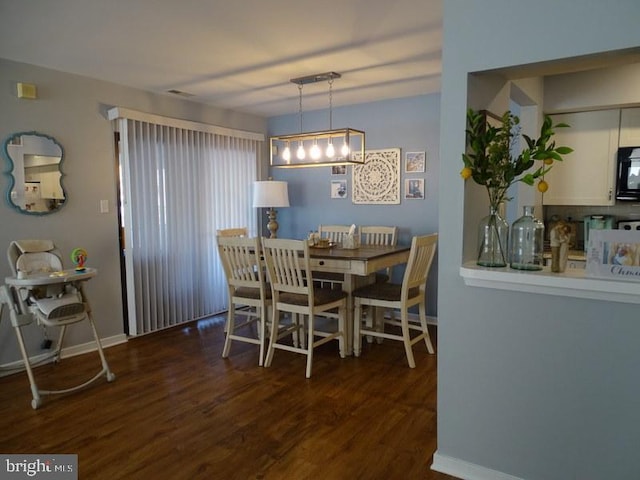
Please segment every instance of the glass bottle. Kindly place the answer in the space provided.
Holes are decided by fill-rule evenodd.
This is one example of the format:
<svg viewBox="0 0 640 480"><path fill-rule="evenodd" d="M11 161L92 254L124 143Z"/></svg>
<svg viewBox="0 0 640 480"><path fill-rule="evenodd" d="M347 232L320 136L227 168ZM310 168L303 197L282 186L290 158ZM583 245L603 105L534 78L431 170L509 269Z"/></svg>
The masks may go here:
<svg viewBox="0 0 640 480"><path fill-rule="evenodd" d="M534 206L523 206L523 216L516 220L511 227L510 240L510 264L511 268L521 270L542 270L544 263L543 255L544 241L544 226L542 222L534 217Z"/></svg>
<svg viewBox="0 0 640 480"><path fill-rule="evenodd" d="M478 231L478 255L477 264L481 266L490 267L503 267L507 266L508 256L508 245L509 227L507 223L498 212L497 208L492 206L489 215L480 220Z"/></svg>

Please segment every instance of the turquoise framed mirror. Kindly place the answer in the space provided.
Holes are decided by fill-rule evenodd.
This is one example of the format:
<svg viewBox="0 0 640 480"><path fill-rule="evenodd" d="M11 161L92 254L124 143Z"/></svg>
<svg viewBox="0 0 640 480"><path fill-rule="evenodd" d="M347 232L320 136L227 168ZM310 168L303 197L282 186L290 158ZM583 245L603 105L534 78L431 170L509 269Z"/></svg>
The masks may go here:
<svg viewBox="0 0 640 480"><path fill-rule="evenodd" d="M7 197L9 205L22 213L30 215L46 215L57 211L65 205L67 196L62 184L62 176L63 148L53 137L35 132L22 132L11 135L4 141L4 152L9 164L9 169L6 173L10 178L10 182Z"/></svg>

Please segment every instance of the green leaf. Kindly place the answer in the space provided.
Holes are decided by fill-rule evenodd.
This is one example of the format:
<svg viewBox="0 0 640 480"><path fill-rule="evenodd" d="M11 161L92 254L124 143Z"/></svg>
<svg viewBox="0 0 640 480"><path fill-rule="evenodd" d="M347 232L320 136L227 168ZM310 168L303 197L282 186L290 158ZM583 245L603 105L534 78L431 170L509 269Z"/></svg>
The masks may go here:
<svg viewBox="0 0 640 480"><path fill-rule="evenodd" d="M565 155L569 154L573 152L573 149L569 147L563 146L559 147L557 147L556 150L560 155Z"/></svg>

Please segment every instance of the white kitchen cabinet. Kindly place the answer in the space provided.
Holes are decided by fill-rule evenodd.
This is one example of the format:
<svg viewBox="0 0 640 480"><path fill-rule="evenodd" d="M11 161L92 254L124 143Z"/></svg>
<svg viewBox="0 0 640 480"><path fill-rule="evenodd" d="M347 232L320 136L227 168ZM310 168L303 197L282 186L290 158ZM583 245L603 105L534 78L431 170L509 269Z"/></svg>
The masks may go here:
<svg viewBox="0 0 640 480"><path fill-rule="evenodd" d="M615 201L615 171L619 134L620 109L582 112L552 115L554 124L561 122L566 123L571 127L557 129L554 138L557 146L567 146L573 148L574 152L564 157L564 162L555 162L551 171L546 174L545 179L549 185L549 189L543 196L543 205L583 205L588 206L613 205Z"/></svg>
<svg viewBox="0 0 640 480"><path fill-rule="evenodd" d="M59 172L46 172L39 174L41 185L41 197L49 199L64 199L64 197L60 181L61 176Z"/></svg>
<svg viewBox="0 0 640 480"><path fill-rule="evenodd" d="M640 146L640 108L621 108L620 125L620 132L619 147L631 147Z"/></svg>

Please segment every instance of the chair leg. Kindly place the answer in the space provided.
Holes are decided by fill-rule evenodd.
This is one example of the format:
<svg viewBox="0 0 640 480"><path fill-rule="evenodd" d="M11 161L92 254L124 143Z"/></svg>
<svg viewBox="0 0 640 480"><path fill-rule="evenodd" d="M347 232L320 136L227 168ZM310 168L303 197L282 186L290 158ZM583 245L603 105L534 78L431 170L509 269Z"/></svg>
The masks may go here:
<svg viewBox="0 0 640 480"><path fill-rule="evenodd" d="M312 371L313 354L314 348L314 315L310 312L308 316L308 322L307 326L308 334L306 349L307 353L306 374L306 378L310 378Z"/></svg>
<svg viewBox="0 0 640 480"><path fill-rule="evenodd" d="M105 356L101 341L98 335L93 318L91 312L88 312L88 318L94 338L98 352L101 362L102 369L102 373L104 373L105 377L108 382L111 382L115 380L115 374L111 371Z"/></svg>
<svg viewBox="0 0 640 480"><path fill-rule="evenodd" d="M431 341L426 320L426 309L424 303L421 303L419 307L419 313L420 321L423 333L425 335L424 340L429 354L434 354L434 348Z"/></svg>
<svg viewBox="0 0 640 480"><path fill-rule="evenodd" d="M264 363L264 367L270 367L273 357L275 348L274 347L278 337L279 325L279 313L275 306L275 301L272 310L272 323L270 339L269 346L267 350L267 354Z"/></svg>
<svg viewBox="0 0 640 480"><path fill-rule="evenodd" d="M410 332L408 320L408 313L407 309L402 309L401 314L401 324L403 340L404 345L408 363L410 368L415 368L415 362L411 342Z"/></svg>
<svg viewBox="0 0 640 480"><path fill-rule="evenodd" d="M32 400L31 405L34 410L40 407L42 402L30 362L28 353L27 352L21 330L21 327L15 326L14 328L17 338L21 353L23 357L26 372L30 383L30 387L32 394L33 399Z"/></svg>
<svg viewBox="0 0 640 480"><path fill-rule="evenodd" d="M376 307L374 311L375 315L373 318L373 324L377 332L383 333L385 329L385 315L387 310L382 307ZM377 344L382 344L385 338L382 337L376 337ZM389 309L391 321L394 317L393 309Z"/></svg>
<svg viewBox="0 0 640 480"><path fill-rule="evenodd" d="M235 330L235 306L230 300L229 305L228 315L226 325L226 334L225 341L223 349L222 358L228 358L230 351L232 339L231 340L231 335L233 335Z"/></svg>
<svg viewBox="0 0 640 480"><path fill-rule="evenodd" d="M345 320L347 312L346 309L341 307L338 313L338 329L341 333L338 340L339 342L339 350L341 359L346 357L346 347L347 343L345 330L346 326Z"/></svg>
<svg viewBox="0 0 640 480"><path fill-rule="evenodd" d="M363 310L359 298L355 298L355 302L354 315L353 320L354 324L353 335L353 350L354 356L359 357L361 350L361 332L362 314Z"/></svg>
<svg viewBox="0 0 640 480"><path fill-rule="evenodd" d="M266 326L267 322L268 310L263 304L260 308L259 324L259 338L260 342L259 347L259 366L263 366L264 362L264 357L266 341Z"/></svg>
<svg viewBox="0 0 640 480"><path fill-rule="evenodd" d="M366 309L364 316L365 325L368 330L373 330L375 325L377 308L373 306L369 305ZM367 335L366 340L369 344L373 343L373 338L371 335Z"/></svg>

